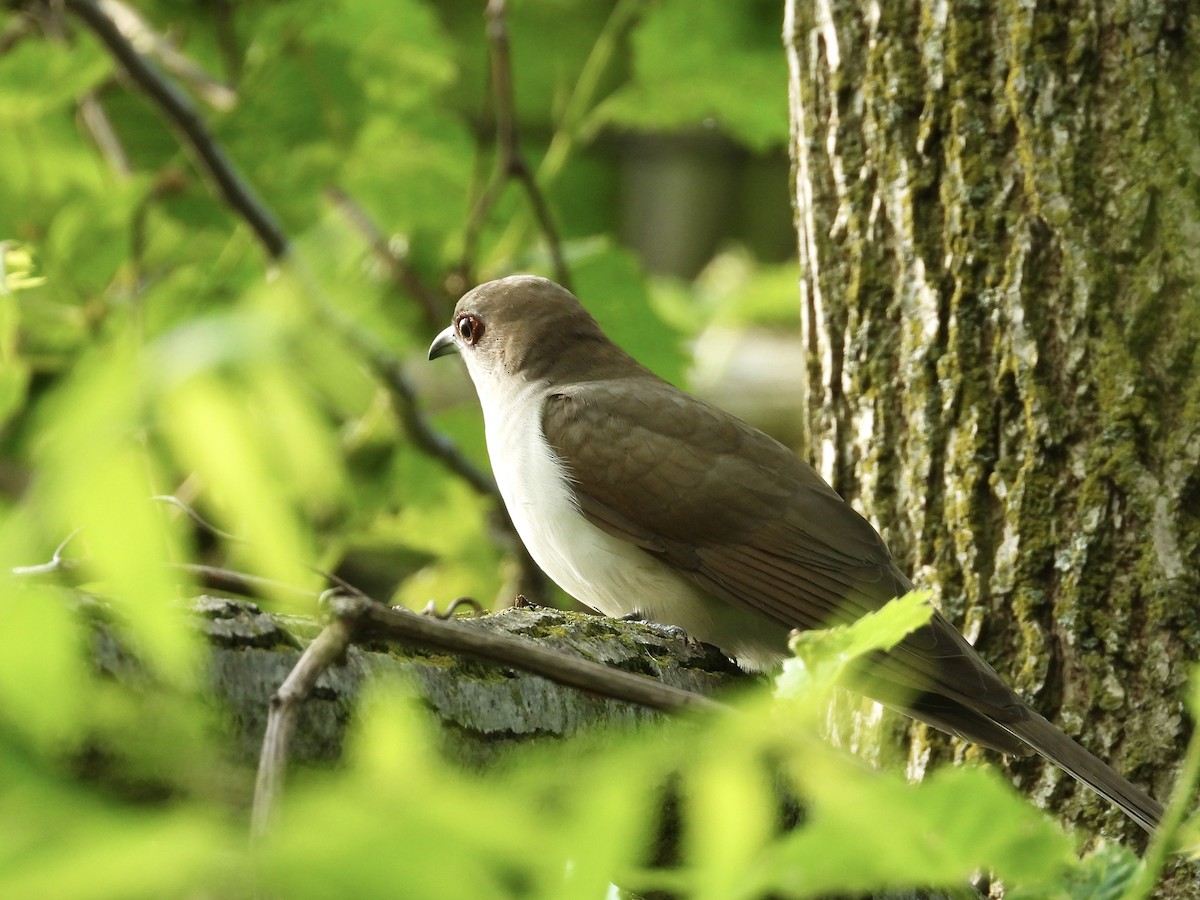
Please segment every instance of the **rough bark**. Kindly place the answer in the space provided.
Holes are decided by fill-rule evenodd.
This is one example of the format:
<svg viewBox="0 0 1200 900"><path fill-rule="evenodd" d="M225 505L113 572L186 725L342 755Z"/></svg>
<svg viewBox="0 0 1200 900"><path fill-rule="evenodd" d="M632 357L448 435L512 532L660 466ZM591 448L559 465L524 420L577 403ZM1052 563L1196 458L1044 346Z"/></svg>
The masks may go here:
<svg viewBox="0 0 1200 900"><path fill-rule="evenodd" d="M371 678L401 678L410 686L440 724L442 751L465 767L478 769L540 741L554 740L590 730L635 727L660 715L640 706L596 696L517 670L423 648L380 643L351 645L344 660L323 675L303 707L290 746L291 766L336 765L363 688ZM271 697L322 625L312 620L266 612L250 601L204 596L194 602L198 625L210 645L208 698L218 709L227 727L226 746L234 766L251 768L257 765ZM646 675L673 686L709 694L752 680L715 648L690 639L677 629L547 608L515 608L459 622L464 626L522 636L548 647L620 669ZM93 628L92 661L102 673L129 683L145 676L141 664L115 635L103 606L91 607ZM948 900L964 893L920 890L876 893L875 900ZM678 822L668 813L658 839L666 848L675 846Z"/></svg>
<svg viewBox="0 0 1200 900"><path fill-rule="evenodd" d="M426 649L389 644L352 645L343 662L327 671L303 709L290 750L296 764L328 764L340 759L346 729L365 681L372 677L403 677L439 721L446 751L465 766L478 768L509 749L533 741L564 737L586 729L636 725L657 715L642 707L586 694L528 673ZM301 649L321 628L313 621L264 612L251 602L205 596L196 602L199 621L212 649L209 666L210 695L227 725L227 745L232 761L251 767L257 764L268 712L268 701L300 657ZM551 609L513 609L461 622L465 626L525 636L543 645L617 668L655 677L667 684L707 694L747 678L714 648L694 642L676 630ZM139 667L106 627L97 627L93 657L101 670L127 680Z"/></svg>
<svg viewBox="0 0 1200 900"><path fill-rule="evenodd" d="M785 34L790 71L795 214L801 259L809 452L825 476L881 529L895 554L1023 695L1077 739L1165 801L1190 728L1181 692L1200 647L1200 110L1200 10L1186 1L964 4L788 0ZM1037 758L1005 762L1021 788L1071 821L1132 838L1137 830L1117 812ZM908 762L915 770L965 749L918 727Z"/></svg>

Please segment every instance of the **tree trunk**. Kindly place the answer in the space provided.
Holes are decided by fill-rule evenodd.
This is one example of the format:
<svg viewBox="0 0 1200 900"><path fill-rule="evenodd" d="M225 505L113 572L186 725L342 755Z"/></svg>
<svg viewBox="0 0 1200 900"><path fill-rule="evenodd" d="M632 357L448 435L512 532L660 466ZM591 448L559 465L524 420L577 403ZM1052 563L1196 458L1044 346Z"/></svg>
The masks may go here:
<svg viewBox="0 0 1200 900"><path fill-rule="evenodd" d="M895 554L992 663L1030 702L1091 750L1166 801L1190 727L1181 698L1191 664L1200 654L1200 126L1200 12L1185 0L1143 3L971 4L788 0L785 33L790 72L795 214L802 267L802 313L810 359L805 387L810 454L826 478L882 531ZM1137 831L1121 814L1036 757L1005 763L1022 790L1076 824L1131 838ZM909 762L915 770L963 748L916 726Z"/></svg>

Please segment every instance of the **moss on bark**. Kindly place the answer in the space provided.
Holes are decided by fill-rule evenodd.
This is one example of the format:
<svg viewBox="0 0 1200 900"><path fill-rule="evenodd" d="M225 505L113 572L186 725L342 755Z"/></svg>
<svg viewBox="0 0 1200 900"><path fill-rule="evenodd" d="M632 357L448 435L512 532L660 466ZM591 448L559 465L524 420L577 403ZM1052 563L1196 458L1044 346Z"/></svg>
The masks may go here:
<svg viewBox="0 0 1200 900"><path fill-rule="evenodd" d="M1076 738L1161 796L1167 795L1189 729L1180 695L1191 662L1200 656L1200 350L1200 71L1200 10L1182 0L1119 4L923 3L918 5L827 0L788 4L796 219L802 265L803 316L811 357L805 393L811 453L820 470L881 529L894 551L1017 689ZM1038 759L1005 763L1025 789L1074 822L1133 838L1120 815ZM915 763L965 752L921 730L912 756Z"/></svg>

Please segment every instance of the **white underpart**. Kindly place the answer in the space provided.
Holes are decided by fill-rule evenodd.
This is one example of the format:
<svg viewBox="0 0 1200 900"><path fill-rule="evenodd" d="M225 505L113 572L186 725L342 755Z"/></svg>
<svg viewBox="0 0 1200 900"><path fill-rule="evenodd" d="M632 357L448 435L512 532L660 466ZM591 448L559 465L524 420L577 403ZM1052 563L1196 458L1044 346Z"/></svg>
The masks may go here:
<svg viewBox="0 0 1200 900"><path fill-rule="evenodd" d="M614 618L634 614L647 620L682 627L689 635L716 645L747 668L762 669L774 666L784 655L784 629L708 595L685 576L667 567L637 546L612 536L593 525L580 513L564 469L545 439L541 424L543 401L550 389L543 383L501 384L487 372L479 371L468 349L463 355L480 397L491 464L502 497L520 537L536 563L562 589L586 605Z"/></svg>

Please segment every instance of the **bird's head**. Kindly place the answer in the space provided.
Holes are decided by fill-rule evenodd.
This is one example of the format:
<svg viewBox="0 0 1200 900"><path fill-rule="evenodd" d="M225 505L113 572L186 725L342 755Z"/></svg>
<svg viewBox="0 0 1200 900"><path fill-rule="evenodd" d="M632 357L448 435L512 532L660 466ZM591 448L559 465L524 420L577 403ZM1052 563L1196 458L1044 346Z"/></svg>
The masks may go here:
<svg viewBox="0 0 1200 900"><path fill-rule="evenodd" d="M456 305L450 326L437 335L429 349L430 360L457 350L462 357L477 388L488 382L518 378L524 380L577 380L591 373L600 376L614 358L629 358L607 339L599 325L572 293L548 279L530 275L516 275L482 284L464 295Z"/></svg>

